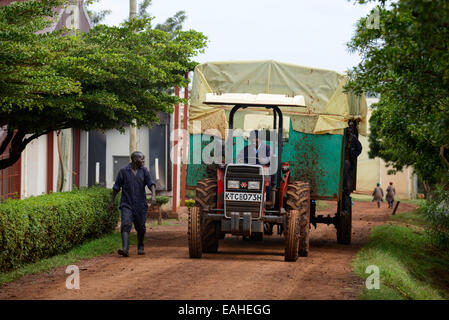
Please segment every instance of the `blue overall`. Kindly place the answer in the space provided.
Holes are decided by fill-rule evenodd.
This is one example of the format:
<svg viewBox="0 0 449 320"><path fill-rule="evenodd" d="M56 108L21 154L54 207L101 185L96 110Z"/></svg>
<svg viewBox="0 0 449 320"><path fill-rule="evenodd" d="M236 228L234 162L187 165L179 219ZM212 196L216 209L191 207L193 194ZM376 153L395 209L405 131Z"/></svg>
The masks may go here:
<svg viewBox="0 0 449 320"><path fill-rule="evenodd" d="M146 197L145 186L151 189L151 185L155 185L147 168L143 167L138 169L136 175L134 175L130 164L122 169L120 169L112 189L118 192L122 190L120 206L121 212L121 232L130 232L133 224L136 230L139 234L143 234L147 231L145 226L148 206Z"/></svg>

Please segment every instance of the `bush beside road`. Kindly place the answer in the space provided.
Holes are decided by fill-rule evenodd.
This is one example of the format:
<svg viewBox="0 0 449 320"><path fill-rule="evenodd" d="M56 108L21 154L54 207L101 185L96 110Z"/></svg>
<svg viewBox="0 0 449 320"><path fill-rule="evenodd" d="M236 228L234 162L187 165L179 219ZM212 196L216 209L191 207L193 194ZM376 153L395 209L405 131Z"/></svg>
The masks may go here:
<svg viewBox="0 0 449 320"><path fill-rule="evenodd" d="M112 232L119 221L118 198L116 200L116 209L112 215L107 210L111 195L111 190L100 188L91 188L32 197L22 200L10 200L0 203L0 271L9 271L29 263L63 253L89 239L94 239Z"/></svg>

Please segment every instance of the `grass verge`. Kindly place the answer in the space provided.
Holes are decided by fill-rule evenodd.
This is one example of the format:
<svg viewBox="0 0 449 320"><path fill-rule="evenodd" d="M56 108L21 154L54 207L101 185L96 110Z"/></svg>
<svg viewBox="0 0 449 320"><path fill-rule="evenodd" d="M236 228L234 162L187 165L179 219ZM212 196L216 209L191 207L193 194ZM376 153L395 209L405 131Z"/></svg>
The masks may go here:
<svg viewBox="0 0 449 320"><path fill-rule="evenodd" d="M316 205L316 210L325 210L329 208L331 206L325 201L321 200L317 200Z"/></svg>
<svg viewBox="0 0 449 320"><path fill-rule="evenodd" d="M407 299L418 300L436 300L449 298L449 253L439 250L432 246L424 230L425 220L417 211L402 213L392 217L391 222L385 225L374 227L367 245L357 253L353 261L353 269L358 276L365 279L370 275L364 272L369 265L376 265L380 271L380 289L364 289L359 299L376 300L403 300Z"/></svg>
<svg viewBox="0 0 449 320"><path fill-rule="evenodd" d="M161 226L171 226L178 225L179 223L177 219L162 219L162 223L163 224L159 225L157 219L150 219L152 220L147 220L146 227L152 227L150 228Z"/></svg>

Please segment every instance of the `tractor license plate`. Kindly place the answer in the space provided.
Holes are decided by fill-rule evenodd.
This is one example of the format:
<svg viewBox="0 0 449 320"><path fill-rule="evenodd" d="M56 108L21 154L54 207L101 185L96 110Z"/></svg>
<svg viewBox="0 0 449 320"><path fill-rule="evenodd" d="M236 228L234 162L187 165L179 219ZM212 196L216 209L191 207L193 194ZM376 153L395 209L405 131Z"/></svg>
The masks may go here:
<svg viewBox="0 0 449 320"><path fill-rule="evenodd" d="M231 192L226 192L225 195L225 200L236 201L256 201L261 202L262 200L262 196L261 194L251 193Z"/></svg>

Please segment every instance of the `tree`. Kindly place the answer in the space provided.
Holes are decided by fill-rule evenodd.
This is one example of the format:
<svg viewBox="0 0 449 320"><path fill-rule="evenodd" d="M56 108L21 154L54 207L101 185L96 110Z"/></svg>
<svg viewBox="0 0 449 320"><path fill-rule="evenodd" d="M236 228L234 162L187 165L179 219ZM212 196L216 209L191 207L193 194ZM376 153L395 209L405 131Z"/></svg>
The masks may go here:
<svg viewBox="0 0 449 320"><path fill-rule="evenodd" d="M154 28L160 30L167 32L172 32L176 30L182 30L183 25L187 17L185 11L178 11L171 17L167 18L164 23L157 24ZM150 11L149 11L152 4L152 0L142 0L138 6L137 17L141 19L147 19L152 18ZM108 15L112 13L111 10L106 10L94 11L87 9L88 13L90 17L91 21L94 26L102 22ZM88 7L94 3L101 1L99 0L86 0L85 2Z"/></svg>
<svg viewBox="0 0 449 320"><path fill-rule="evenodd" d="M0 161L0 170L16 163L26 145L33 139L52 131L68 128L78 128L84 130L105 129L117 129L122 130L135 119L137 126L149 126L158 122L157 111L172 112L172 106L183 100L169 94L169 88L186 85L185 72L193 69L196 64L192 59L206 47L206 38L202 33L194 31L177 31L172 34L152 29L150 19L136 19L123 23L120 27L96 26L87 34L68 34L64 31L44 34L35 34L49 24L48 17L53 15L51 8L61 4L61 0L29 0L0 8L0 126L8 126L8 133L0 147L3 152L11 141L10 157Z"/></svg>
<svg viewBox="0 0 449 320"><path fill-rule="evenodd" d="M187 17L185 11L177 11L174 16L167 18L165 22L161 24L157 24L154 29L156 29L171 33L171 32L178 31L182 30L183 25ZM142 19L143 18L150 18L151 16L149 10L152 4L152 0L143 0L139 5L138 14L137 16Z"/></svg>
<svg viewBox="0 0 449 320"><path fill-rule="evenodd" d="M112 11L110 10L106 10L94 11L89 9L89 6L93 4L94 3L101 1L99 0L86 0L85 3L87 7L87 12L90 18L92 25L94 26L102 22L106 17L112 13Z"/></svg>
<svg viewBox="0 0 449 320"><path fill-rule="evenodd" d="M423 1L419 0L399 0L397 1L377 1L379 5L375 13L359 20L355 34L348 46L351 51L360 53L363 61L349 72L350 81L345 89L358 91L370 91L380 94L380 100L374 107L370 123L371 127L370 140L370 157L378 156L382 158L395 169L399 170L406 166L412 166L427 185L449 181L449 97L449 2L444 0ZM374 27L371 23L374 14L379 14L379 25ZM358 3L370 2L361 0Z"/></svg>

